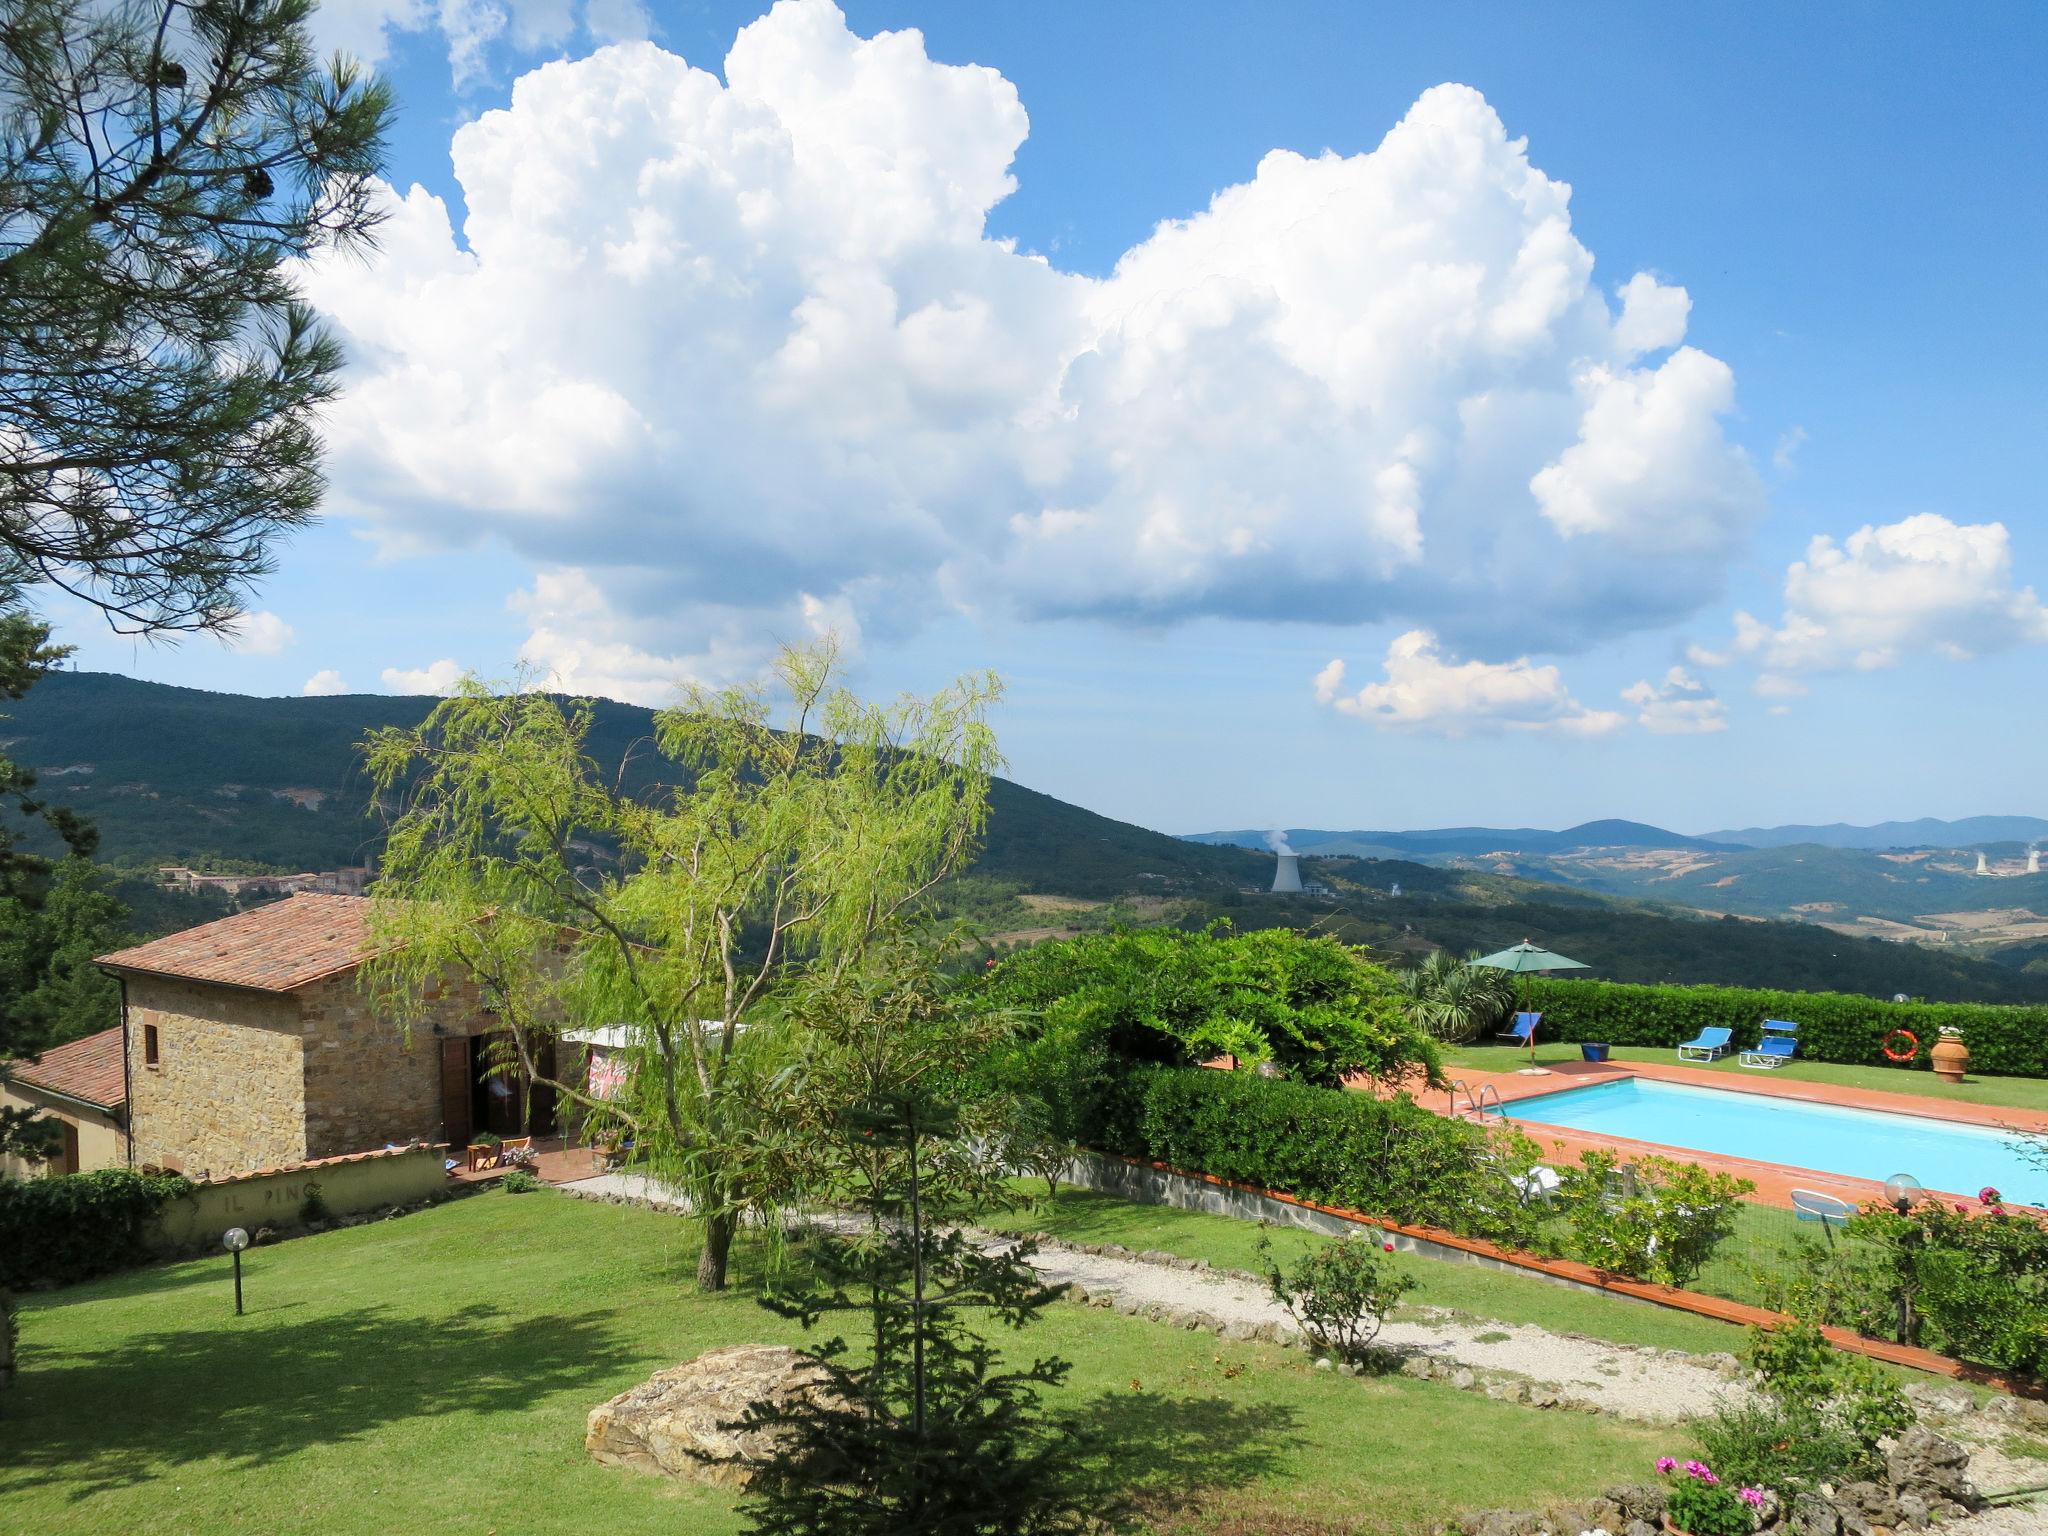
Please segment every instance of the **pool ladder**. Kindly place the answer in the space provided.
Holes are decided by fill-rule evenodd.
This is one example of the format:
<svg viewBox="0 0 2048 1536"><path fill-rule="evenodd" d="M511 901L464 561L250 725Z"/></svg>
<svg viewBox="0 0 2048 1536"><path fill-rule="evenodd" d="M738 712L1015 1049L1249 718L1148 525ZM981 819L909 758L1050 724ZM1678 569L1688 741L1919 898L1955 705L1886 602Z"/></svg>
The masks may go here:
<svg viewBox="0 0 2048 1536"><path fill-rule="evenodd" d="M1504 1122L1508 1117L1496 1085L1489 1082L1482 1085L1476 1097L1472 1092L1468 1083L1462 1078L1452 1080L1449 1093L1449 1112L1454 1116L1458 1114L1457 1100L1459 1091L1463 1090L1466 1102L1466 1114L1472 1118L1485 1119L1490 1094L1493 1111Z"/></svg>

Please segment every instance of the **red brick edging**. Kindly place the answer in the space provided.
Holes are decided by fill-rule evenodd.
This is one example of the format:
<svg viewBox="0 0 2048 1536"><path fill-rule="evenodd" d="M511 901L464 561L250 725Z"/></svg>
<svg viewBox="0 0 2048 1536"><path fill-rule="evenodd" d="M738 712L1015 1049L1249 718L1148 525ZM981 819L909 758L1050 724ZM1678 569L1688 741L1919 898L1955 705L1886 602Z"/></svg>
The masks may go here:
<svg viewBox="0 0 2048 1536"><path fill-rule="evenodd" d="M1429 1226L1405 1224L1162 1163L1114 1154L1097 1153L1117 1161L1261 1197L1358 1224L1383 1229L1501 1263L1724 1322L1767 1327L1790 1321L1786 1314L1657 1283L1629 1279L1570 1260L1551 1259ZM1869 1338L1838 1327L1825 1327L1822 1332L1837 1347L1895 1365L1979 1384L2012 1395L2048 1400L2048 1384L2011 1377L1922 1348Z"/></svg>

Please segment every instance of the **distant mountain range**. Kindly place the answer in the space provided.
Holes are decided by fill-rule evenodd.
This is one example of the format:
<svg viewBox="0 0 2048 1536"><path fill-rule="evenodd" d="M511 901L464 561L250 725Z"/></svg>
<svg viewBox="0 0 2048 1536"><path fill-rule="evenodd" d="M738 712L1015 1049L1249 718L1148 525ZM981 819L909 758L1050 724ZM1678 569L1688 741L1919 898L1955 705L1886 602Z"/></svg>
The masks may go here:
<svg viewBox="0 0 2048 1536"><path fill-rule="evenodd" d="M1295 852L1324 856L1348 854L1368 856L1382 850L1410 854L1559 853L1587 847L1714 848L1723 845L1631 821L1606 818L1557 831L1529 828L1458 827L1405 831L1373 830L1336 831L1308 828L1285 828L1284 836ZM1271 848L1271 833L1260 829L1187 834L1186 841L1263 850Z"/></svg>
<svg viewBox="0 0 2048 1536"><path fill-rule="evenodd" d="M2048 841L2048 820L2026 816L1979 816L1948 820L1929 818L1856 826L1840 823L1821 825L1791 825L1718 831L1703 835L1710 841L1757 847L1781 847L1796 844L1858 849L1971 848L1994 843Z"/></svg>
<svg viewBox="0 0 2048 1536"><path fill-rule="evenodd" d="M1529 828L1458 827L1402 831L1289 828L1283 834L1295 852L1318 855L1367 854L1381 850L1411 853L1497 853L1554 854L1589 848L1639 848L1725 850L1737 848L1779 848L1805 844L1844 849L1974 848L1996 844L2048 842L2048 819L2022 816L1980 816L1949 820L1930 818L1857 826L1844 823L1746 828L1687 835L1633 821L1614 819L1595 820L1557 831ZM1272 831L1241 829L1184 835L1187 842L1269 849Z"/></svg>
<svg viewBox="0 0 2048 1536"><path fill-rule="evenodd" d="M2024 875L2024 844L2007 843L1986 879L1975 874L1976 854L1753 847L1616 820L1556 830L1465 827L1403 832L1291 829L1296 849L1329 856L1317 868L1329 896L1296 898L1267 895L1274 867L1263 830L1174 838L1110 819L1006 780L995 781L985 852L954 892L960 910L1006 943L1029 942L1085 920L1315 926L1398 957L1442 946L1461 953L1532 937L1617 979L1739 983L1994 1001L2048 999L2048 909L2048 875ZM358 755L363 736L376 726L417 723L434 701L417 697L258 698L173 687L105 673L54 674L0 711L0 746L41 776L41 793L88 816L101 831L100 858L133 871L164 863L240 863L295 871L359 864L382 849ZM649 733L649 711L599 700L588 747L599 763L617 764ZM637 754L625 782L636 793L657 786L658 760ZM146 920L166 928L181 920L169 909Z"/></svg>

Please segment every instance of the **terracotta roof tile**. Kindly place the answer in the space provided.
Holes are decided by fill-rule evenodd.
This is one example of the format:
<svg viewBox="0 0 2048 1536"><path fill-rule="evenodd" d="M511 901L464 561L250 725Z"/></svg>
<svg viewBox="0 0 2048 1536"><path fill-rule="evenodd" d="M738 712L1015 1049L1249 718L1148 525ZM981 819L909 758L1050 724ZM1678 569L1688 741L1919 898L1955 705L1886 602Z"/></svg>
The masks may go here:
<svg viewBox="0 0 2048 1536"><path fill-rule="evenodd" d="M97 958L96 963L111 970L169 977L276 992L287 992L350 969L368 956L368 900L360 897L302 893L286 899Z"/></svg>
<svg viewBox="0 0 2048 1536"><path fill-rule="evenodd" d="M116 1027L51 1048L35 1061L14 1062L10 1070L14 1080L110 1110L122 1109L126 1099L121 1028Z"/></svg>

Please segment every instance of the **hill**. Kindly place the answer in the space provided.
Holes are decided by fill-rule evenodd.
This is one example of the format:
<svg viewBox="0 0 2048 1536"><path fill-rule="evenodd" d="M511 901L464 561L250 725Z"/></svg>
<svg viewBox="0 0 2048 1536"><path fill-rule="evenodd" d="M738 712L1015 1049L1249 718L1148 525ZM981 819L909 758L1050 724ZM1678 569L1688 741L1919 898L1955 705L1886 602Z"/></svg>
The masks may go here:
<svg viewBox="0 0 2048 1536"><path fill-rule="evenodd" d="M1717 845L1645 824L1607 818L1564 829L1461 827L1403 831L1385 830L1338 831L1306 828L1285 829L1284 835L1296 852L1313 856L1384 850L1407 854L1474 855L1498 852L1552 854L1593 847L1707 848ZM1188 834L1187 842L1261 849L1268 847L1269 832L1242 830Z"/></svg>
<svg viewBox="0 0 2048 1536"><path fill-rule="evenodd" d="M1713 861L1801 857L1750 849L1649 848L1674 834L1617 821L1531 836L1564 845L1565 852L1499 855L1497 833L1474 827L1410 835L1425 851L1352 848L1311 867L1337 891L1329 900L1293 900L1262 895L1272 870L1271 854L1229 842L1190 842L1110 819L1004 779L996 781L986 850L953 900L986 928L1022 940L1108 921L1287 923L1333 929L1397 955L1434 947L1493 949L1529 934L1577 955L1619 979L1677 979L1997 1001L2048 995L2048 977L1956 956L1849 938L1801 923L1719 922L1641 898L1705 901L1698 882L1652 878L1672 858L1705 871ZM380 835L356 753L364 733L378 726L417 723L434 701L417 697L256 698L160 685L108 674L60 673L41 681L0 723L10 754L42 775L44 790L99 824L103 860L133 872L169 862L302 870L361 863L379 853ZM599 701L588 746L599 763L620 763L650 730L649 710ZM642 751L626 775L629 789L653 788L658 760ZM150 911L151 929L176 926L176 913ZM1582 838L1601 838L1597 853L1580 852ZM1460 849L1486 843L1485 858Z"/></svg>
<svg viewBox="0 0 2048 1536"><path fill-rule="evenodd" d="M1722 831L1704 834L1711 841L1757 847L1780 847L1792 844L1815 844L1828 847L1868 849L1973 848L1983 844L2048 840L2048 820L2026 816L1978 816L1946 821L1934 818L1884 822L1863 827L1840 823L1821 825L1790 825Z"/></svg>
<svg viewBox="0 0 2048 1536"><path fill-rule="evenodd" d="M128 868L225 860L296 871L361 863L381 847L381 828L369 817L370 786L359 769L358 744L374 727L416 724L436 702L430 698L357 695L311 698L258 698L156 684L111 674L59 672L9 706L0 727L10 755L38 773L44 793L91 818L101 830L101 859ZM1100 899L1133 890L1183 896L1269 878L1270 860L1233 848L1199 846L1088 812L1004 779L993 788L990 835L977 872L1030 889ZM588 747L598 763L617 764L650 733L651 710L598 700ZM641 751L626 779L635 791L652 787L657 759Z"/></svg>

